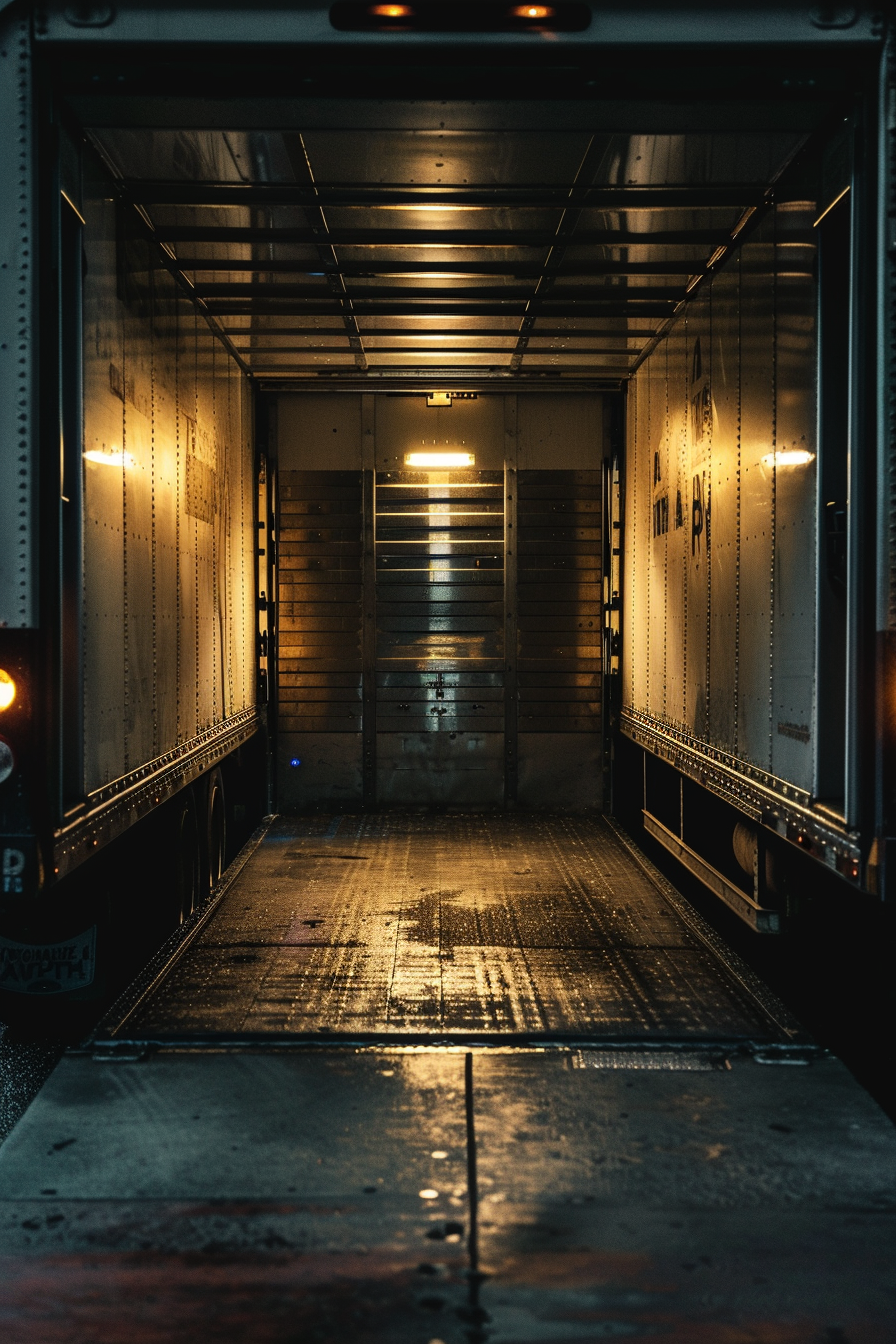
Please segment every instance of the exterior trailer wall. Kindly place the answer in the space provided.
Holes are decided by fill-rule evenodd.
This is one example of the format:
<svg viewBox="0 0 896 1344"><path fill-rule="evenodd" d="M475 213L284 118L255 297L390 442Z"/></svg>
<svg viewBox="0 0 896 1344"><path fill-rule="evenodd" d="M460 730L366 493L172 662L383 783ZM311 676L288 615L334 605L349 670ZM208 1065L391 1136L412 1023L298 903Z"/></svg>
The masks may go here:
<svg viewBox="0 0 896 1344"><path fill-rule="evenodd" d="M623 694L623 728L660 754L725 765L732 795L738 775L771 793L808 806L815 786L815 546L816 524L814 208L791 200L772 208L727 265L700 289L671 331L638 370L629 393L626 481ZM793 448L806 450L808 461L784 466L778 455Z"/></svg>
<svg viewBox="0 0 896 1344"><path fill-rule="evenodd" d="M84 218L84 524L83 683L84 727L83 788L87 798L136 769L180 749L254 707L254 479L248 392L244 376L139 236L127 236L106 175L89 155L85 162L82 203Z"/></svg>

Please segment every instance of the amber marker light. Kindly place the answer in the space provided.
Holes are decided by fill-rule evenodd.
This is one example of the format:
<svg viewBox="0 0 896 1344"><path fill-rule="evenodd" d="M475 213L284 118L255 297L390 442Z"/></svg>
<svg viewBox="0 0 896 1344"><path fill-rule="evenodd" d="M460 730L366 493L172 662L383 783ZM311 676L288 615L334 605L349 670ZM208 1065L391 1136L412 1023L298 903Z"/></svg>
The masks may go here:
<svg viewBox="0 0 896 1344"><path fill-rule="evenodd" d="M373 17L390 19L409 18L413 16L414 12L413 8L408 5L396 4L381 4L370 6L369 12Z"/></svg>
<svg viewBox="0 0 896 1344"><path fill-rule="evenodd" d="M554 17L554 11L552 7L541 5L523 5L521 6L516 6L512 9L512 13L515 18L535 21L548 19Z"/></svg>
<svg viewBox="0 0 896 1344"><path fill-rule="evenodd" d="M405 465L409 467L433 469L462 468L467 468L475 465L475 457L473 453L461 452L416 451L405 454Z"/></svg>
<svg viewBox="0 0 896 1344"><path fill-rule="evenodd" d="M14 679L4 670L0 668L0 712L7 709L14 703L16 696L16 685Z"/></svg>

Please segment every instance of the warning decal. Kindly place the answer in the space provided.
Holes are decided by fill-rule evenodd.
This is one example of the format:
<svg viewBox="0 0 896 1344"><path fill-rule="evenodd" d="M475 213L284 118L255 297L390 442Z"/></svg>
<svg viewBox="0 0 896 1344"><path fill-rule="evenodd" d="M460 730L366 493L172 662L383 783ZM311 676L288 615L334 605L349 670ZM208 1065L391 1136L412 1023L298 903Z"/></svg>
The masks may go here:
<svg viewBox="0 0 896 1344"><path fill-rule="evenodd" d="M0 989L13 992L42 995L82 989L92 984L95 974L96 926L73 938L59 943L37 945L20 943L0 936Z"/></svg>

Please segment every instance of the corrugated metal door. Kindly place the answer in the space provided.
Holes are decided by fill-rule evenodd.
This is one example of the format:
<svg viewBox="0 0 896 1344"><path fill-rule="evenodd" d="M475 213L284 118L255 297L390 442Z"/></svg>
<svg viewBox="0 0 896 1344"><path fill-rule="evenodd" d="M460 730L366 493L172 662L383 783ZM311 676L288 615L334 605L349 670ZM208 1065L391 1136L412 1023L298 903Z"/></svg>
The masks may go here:
<svg viewBox="0 0 896 1344"><path fill-rule="evenodd" d="M504 476L500 471L378 472L376 475L376 577L377 623L376 667L378 800L385 803L435 803L476 806L501 805L504 795L503 760L504 702L503 649L504 571Z"/></svg>
<svg viewBox="0 0 896 1344"><path fill-rule="evenodd" d="M408 806L571 808L600 807L603 758L600 681L601 407L596 397L481 397L433 412L422 397L283 397L278 414L279 513L278 809L286 811L326 806ZM412 469L407 459L423 445L428 453L462 452L475 458L475 468Z"/></svg>
<svg viewBox="0 0 896 1344"><path fill-rule="evenodd" d="M543 807L596 806L600 803L602 746L601 691L601 473L596 470L524 470L519 473L517 594L518 626L518 727L521 767L518 799L523 805Z"/></svg>
<svg viewBox="0 0 896 1344"><path fill-rule="evenodd" d="M280 473L279 504L278 729L290 744L290 756L283 763L288 775L279 788L288 806L294 800L287 790L296 786L290 775L311 780L307 794L295 798L302 806L339 797L353 801L359 787L358 746L362 723L362 479L360 471L286 471Z"/></svg>

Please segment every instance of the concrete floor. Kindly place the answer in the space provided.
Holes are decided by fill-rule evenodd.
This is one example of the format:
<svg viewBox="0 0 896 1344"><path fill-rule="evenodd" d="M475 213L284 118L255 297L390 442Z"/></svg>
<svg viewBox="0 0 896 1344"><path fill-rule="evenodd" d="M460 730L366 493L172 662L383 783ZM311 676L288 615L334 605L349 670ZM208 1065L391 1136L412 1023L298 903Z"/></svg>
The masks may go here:
<svg viewBox="0 0 896 1344"><path fill-rule="evenodd" d="M261 882L259 849L173 966L177 997L150 975L84 1050L66 1055L0 1150L0 1333L15 1344L154 1344L158 1341L334 1341L338 1344L555 1344L616 1339L698 1344L880 1344L896 1337L896 1130L840 1063L804 1041L734 959L714 950L671 891L630 855L636 919L626 913L624 888L600 886L620 841L598 826L588 833L597 876L579 887L593 947L614 927L644 929L666 907L694 940L689 959L668 958L683 946L678 933L653 951L677 978L678 997L666 995L675 1032L620 1026L619 998L601 1019L605 979L580 973L574 991L584 999L581 1027L563 999L568 1040L551 1041L554 1018L526 1027L531 1040L451 1031L444 1007L428 1044L407 1042L406 1018L375 1040L321 1043L322 1008L303 1036L292 1007L276 1029L235 1040L241 1022L186 996L190 952L201 938L215 940L242 883L258 883L248 911L258 928L293 928L306 909L300 901L288 922L282 887ZM427 890L442 890L461 871L444 854L445 836L467 834L457 819L444 819L441 865L428 871ZM709 1009L731 985L743 1026L714 1033ZM155 1030L173 1004L187 1005L190 1038ZM483 891L476 897L472 863L461 908L482 910L496 870L484 866ZM524 869L523 846L508 842L504 866ZM619 958L624 936L604 949ZM643 979L629 997L638 1009Z"/></svg>

